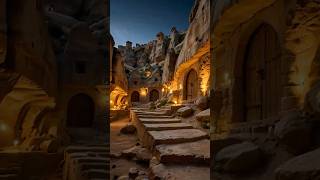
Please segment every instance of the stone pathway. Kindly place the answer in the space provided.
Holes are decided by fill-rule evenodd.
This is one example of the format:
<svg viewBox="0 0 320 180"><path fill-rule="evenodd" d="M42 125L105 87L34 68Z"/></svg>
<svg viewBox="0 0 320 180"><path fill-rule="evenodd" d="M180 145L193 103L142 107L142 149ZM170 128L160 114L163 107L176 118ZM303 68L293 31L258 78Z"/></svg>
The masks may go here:
<svg viewBox="0 0 320 180"><path fill-rule="evenodd" d="M109 165L110 159L108 153L109 145L98 144L100 145L85 145L69 146L65 151L65 163L63 175L63 180L105 180L109 178Z"/></svg>
<svg viewBox="0 0 320 180"><path fill-rule="evenodd" d="M195 129L191 124L186 123L182 123L180 119L173 117L167 109L154 111L151 111L147 109L132 109L130 115L137 129L137 134L143 146L148 148L152 153L157 163L150 166L150 170L149 179L156 179L158 178L163 179L188 180L195 180L199 179L206 180L210 180L210 144L209 135L205 132L199 129Z"/></svg>

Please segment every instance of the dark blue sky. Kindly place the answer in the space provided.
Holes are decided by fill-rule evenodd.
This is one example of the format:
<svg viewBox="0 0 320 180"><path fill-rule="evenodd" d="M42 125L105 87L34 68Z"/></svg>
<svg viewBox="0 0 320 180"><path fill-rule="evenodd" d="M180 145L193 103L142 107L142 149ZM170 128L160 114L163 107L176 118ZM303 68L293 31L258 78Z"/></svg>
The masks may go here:
<svg viewBox="0 0 320 180"><path fill-rule="evenodd" d="M186 30L189 24L188 20L194 0L111 0L110 12L110 23L111 33L114 38L116 45L124 45L127 40L132 41L134 45L137 43L146 43L151 40L155 39L156 35L160 31L167 35L169 34L171 27L175 26L179 30Z"/></svg>

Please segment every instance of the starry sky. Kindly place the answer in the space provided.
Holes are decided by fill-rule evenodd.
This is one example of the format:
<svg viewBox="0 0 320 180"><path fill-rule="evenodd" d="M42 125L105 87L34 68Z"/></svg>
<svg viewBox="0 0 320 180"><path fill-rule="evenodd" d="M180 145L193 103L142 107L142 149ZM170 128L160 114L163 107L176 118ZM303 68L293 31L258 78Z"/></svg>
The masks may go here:
<svg viewBox="0 0 320 180"><path fill-rule="evenodd" d="M194 1L195 0L110 0L110 25L111 33L115 41L116 45L124 45L127 40L132 41L134 46L137 43L141 44L146 43L156 38L156 34L159 32L163 32L167 36L170 32L171 27L175 26L179 30L187 30L189 24L188 20Z"/></svg>

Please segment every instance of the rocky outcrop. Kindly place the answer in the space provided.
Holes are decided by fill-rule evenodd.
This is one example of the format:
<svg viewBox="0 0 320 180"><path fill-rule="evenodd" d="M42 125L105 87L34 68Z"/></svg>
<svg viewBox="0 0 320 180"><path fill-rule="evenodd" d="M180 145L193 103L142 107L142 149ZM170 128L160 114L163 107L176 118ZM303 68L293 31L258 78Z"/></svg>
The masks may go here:
<svg viewBox="0 0 320 180"><path fill-rule="evenodd" d="M162 82L165 83L172 80L174 74L176 61L181 50L181 46L182 46L185 33L177 31L177 30L174 26L171 30L169 47L168 48L167 53L165 59L163 71Z"/></svg>
<svg viewBox="0 0 320 180"><path fill-rule="evenodd" d="M201 111L200 113L196 114L195 118L199 121L202 122L210 122L210 109L206 109L208 110Z"/></svg>
<svg viewBox="0 0 320 180"><path fill-rule="evenodd" d="M1 44L5 40L8 44L1 48L0 46L1 62L5 56L5 60L6 58L5 67L28 78L37 84L50 95L54 96L57 89L57 64L50 40L50 36L47 30L47 26L45 24L45 20L42 13L42 6L34 0L29 0L25 1L5 1L4 4L1 8L7 8L0 13L7 12L6 16L1 16L1 18L5 18L2 22L7 24L1 24L0 37ZM3 36L5 32L7 35Z"/></svg>
<svg viewBox="0 0 320 180"><path fill-rule="evenodd" d="M136 128L131 122L129 125L128 123L125 127L121 128L121 131L120 132L124 134L134 134L136 132Z"/></svg>
<svg viewBox="0 0 320 180"><path fill-rule="evenodd" d="M157 37L156 41L153 42L153 48L149 58L150 58L152 64L153 63L159 63L164 60L167 52L168 44L168 38L166 37L165 36L163 32L160 32L156 35Z"/></svg>
<svg viewBox="0 0 320 180"><path fill-rule="evenodd" d="M308 180L313 179L311 180L316 180L320 179L320 158L319 160L320 153L320 149L315 150L302 155L296 157L292 159L291 159L280 166L275 172L276 176L276 180Z"/></svg>
<svg viewBox="0 0 320 180"><path fill-rule="evenodd" d="M209 106L209 102L208 97L202 96L198 98L195 103L200 110L204 110L208 108Z"/></svg>
<svg viewBox="0 0 320 180"><path fill-rule="evenodd" d="M190 61L194 60L195 55L200 56L200 57L209 51L209 28L210 24L209 22L210 10L209 1L205 0L197 0L192 12L191 17L191 22L185 37L185 41L184 42L180 53L177 60L176 67L177 68L182 64L188 62L186 61ZM202 48L207 48L202 50L201 51Z"/></svg>
<svg viewBox="0 0 320 180"><path fill-rule="evenodd" d="M183 107L177 110L177 115L183 117L188 117L192 115L194 110L190 107Z"/></svg>
<svg viewBox="0 0 320 180"><path fill-rule="evenodd" d="M244 143L232 145L225 148L218 152L215 158L215 161L220 164L221 164L223 170L229 172L244 172L252 170L256 168L261 164L262 160L262 153L259 147L252 143L248 142L242 142Z"/></svg>
<svg viewBox="0 0 320 180"><path fill-rule="evenodd" d="M304 118L302 116L300 112L293 112L281 119L275 126L275 128L274 133L277 138L281 144L285 145L288 150L292 153L297 154L302 153L309 149L311 145L311 124L308 124Z"/></svg>

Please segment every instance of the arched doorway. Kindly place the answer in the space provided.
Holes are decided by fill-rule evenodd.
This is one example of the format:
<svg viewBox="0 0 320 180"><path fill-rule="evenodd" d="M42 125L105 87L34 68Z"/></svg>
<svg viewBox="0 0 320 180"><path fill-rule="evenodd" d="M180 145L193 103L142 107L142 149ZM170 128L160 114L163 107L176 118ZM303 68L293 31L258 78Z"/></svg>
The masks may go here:
<svg viewBox="0 0 320 180"><path fill-rule="evenodd" d="M71 127L75 128L82 127L80 128L88 127L92 127L94 118L94 103L92 99L88 95L84 94L79 94L74 96L70 99L70 100L68 104L67 113L67 127Z"/></svg>
<svg viewBox="0 0 320 180"><path fill-rule="evenodd" d="M133 93L132 91L131 98L131 102L139 102L140 100L140 96L139 92L135 91Z"/></svg>
<svg viewBox="0 0 320 180"><path fill-rule="evenodd" d="M198 95L199 86L198 83L198 79L196 71L192 69L187 73L185 81L184 94L184 99L186 100L190 100L195 99Z"/></svg>
<svg viewBox="0 0 320 180"><path fill-rule="evenodd" d="M152 102L157 101L159 98L159 92L155 89L154 89L150 91L149 96L149 101Z"/></svg>
<svg viewBox="0 0 320 180"><path fill-rule="evenodd" d="M246 51L243 71L244 81L244 92L240 96L243 94L245 96L244 101L244 115L246 121L251 121L271 118L278 115L280 108L281 86L281 75L280 46L278 41L277 34L271 26L263 23L251 36Z"/></svg>

